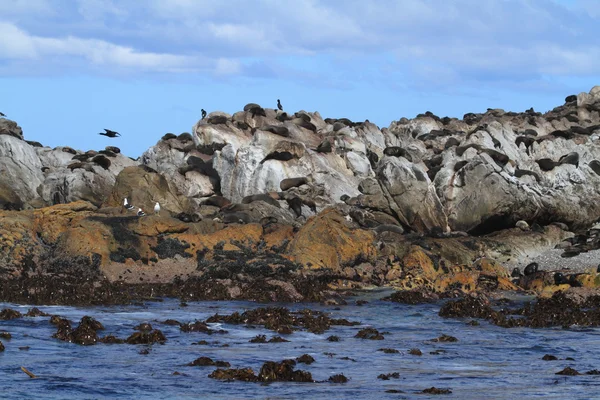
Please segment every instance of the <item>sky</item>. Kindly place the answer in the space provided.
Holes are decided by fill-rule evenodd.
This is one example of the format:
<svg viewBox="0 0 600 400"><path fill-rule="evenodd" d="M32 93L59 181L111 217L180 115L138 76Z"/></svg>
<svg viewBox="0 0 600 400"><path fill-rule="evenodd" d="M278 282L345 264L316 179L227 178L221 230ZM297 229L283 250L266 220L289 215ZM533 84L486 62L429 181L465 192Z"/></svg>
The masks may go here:
<svg viewBox="0 0 600 400"><path fill-rule="evenodd" d="M286 111L319 111L324 118L346 117L356 121L369 120L384 128L393 121L430 110L440 116L462 117L466 112L484 112L488 107L516 111L532 108L544 112L563 103L566 96L589 90L600 82L600 0L143 0L0 0L0 110L22 127L26 138L54 147L66 145L82 150L118 146L127 156L137 157L167 133L189 132L200 117L200 110L237 112L249 101L274 108L279 97ZM113 140L97 134L106 128L121 132L122 136Z"/></svg>

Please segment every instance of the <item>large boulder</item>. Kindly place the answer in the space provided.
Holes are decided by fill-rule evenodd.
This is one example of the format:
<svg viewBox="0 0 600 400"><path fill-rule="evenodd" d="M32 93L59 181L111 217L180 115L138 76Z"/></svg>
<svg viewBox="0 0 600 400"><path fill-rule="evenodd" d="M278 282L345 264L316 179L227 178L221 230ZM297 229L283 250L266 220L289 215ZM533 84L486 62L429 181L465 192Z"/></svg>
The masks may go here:
<svg viewBox="0 0 600 400"><path fill-rule="evenodd" d="M3 194L4 202L24 205L38 197L37 190L38 186L43 182L44 177L41 169L42 165L34 147L22 140L10 135L0 135L0 187ZM18 201L14 200L18 197Z"/></svg>

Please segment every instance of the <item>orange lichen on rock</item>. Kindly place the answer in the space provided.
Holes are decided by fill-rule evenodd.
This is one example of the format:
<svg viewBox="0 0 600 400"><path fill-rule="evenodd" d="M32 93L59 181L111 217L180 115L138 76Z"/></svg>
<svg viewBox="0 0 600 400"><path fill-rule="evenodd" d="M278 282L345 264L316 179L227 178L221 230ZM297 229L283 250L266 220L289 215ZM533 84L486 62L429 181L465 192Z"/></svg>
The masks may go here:
<svg viewBox="0 0 600 400"><path fill-rule="evenodd" d="M296 234L290 245L290 253L297 262L312 268L330 268L334 270L340 270L347 264L353 263L359 259L371 260L376 257L376 248L374 244L374 232L351 228L341 213L332 207L309 219L306 223Z"/></svg>

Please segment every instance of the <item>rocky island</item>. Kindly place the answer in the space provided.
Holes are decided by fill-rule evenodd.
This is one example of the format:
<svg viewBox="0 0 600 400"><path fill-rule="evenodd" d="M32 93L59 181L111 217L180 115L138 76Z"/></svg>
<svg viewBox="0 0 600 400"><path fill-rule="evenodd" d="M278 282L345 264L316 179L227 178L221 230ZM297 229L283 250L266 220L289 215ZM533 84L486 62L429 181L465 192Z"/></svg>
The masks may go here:
<svg viewBox="0 0 600 400"><path fill-rule="evenodd" d="M299 302L305 301L342 302L343 292L387 286L398 290L397 300L409 302L499 291L530 291L547 297L558 291L594 293L600 281L595 257L587 257L598 247L595 224L600 216L600 85L588 92L568 96L563 104L544 114L531 109L518 113L497 109L465 114L462 119L437 116L430 112L392 122L388 128L342 118L324 118L317 112L288 112L249 104L233 115L213 111L194 125L191 133L167 134L135 160L121 153L118 147L84 151L65 147L50 148L27 140L16 122L0 117L0 301L34 304L113 304L164 296L190 300L214 299ZM571 260L570 269L560 262L533 263L549 253L563 255L552 260ZM160 212L152 211L159 202Z"/></svg>

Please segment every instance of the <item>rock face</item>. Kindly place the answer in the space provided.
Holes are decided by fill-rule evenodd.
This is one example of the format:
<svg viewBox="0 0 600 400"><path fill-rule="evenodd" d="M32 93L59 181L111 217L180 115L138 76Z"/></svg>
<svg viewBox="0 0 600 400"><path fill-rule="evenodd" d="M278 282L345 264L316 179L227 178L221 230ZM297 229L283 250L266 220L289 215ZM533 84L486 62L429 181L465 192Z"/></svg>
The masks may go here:
<svg viewBox="0 0 600 400"><path fill-rule="evenodd" d="M323 119L320 114L302 111L292 114L251 104L233 115L215 111L196 123L191 134L167 134L136 162L111 149L82 152L67 148L50 149L23 140L21 129L12 120L0 119L0 205L6 209L17 209L86 200L97 206L121 206L124 197L133 197L130 202L148 211L158 201L167 212L237 221L255 221L239 203L253 195L269 195L273 206L282 210L276 218L286 220L297 219L300 224L319 211L342 201L349 205L348 215L363 228L376 229L381 226L396 225L398 229L438 235L448 231L486 233L513 226L518 221L545 224L553 221L567 223L571 229L583 228L600 217L600 87L594 87L590 92L568 97L569 101L544 114L531 109L519 114L492 108L480 114L468 113L462 119L438 117L428 112L410 120L403 118L382 129L367 121L358 123L345 119ZM224 197L235 205L223 211L223 201L215 208L206 208L214 195ZM280 189L282 180L299 179L301 183ZM140 165L145 167L144 173L134 179L131 168ZM228 217L224 213L239 213Z"/></svg>

